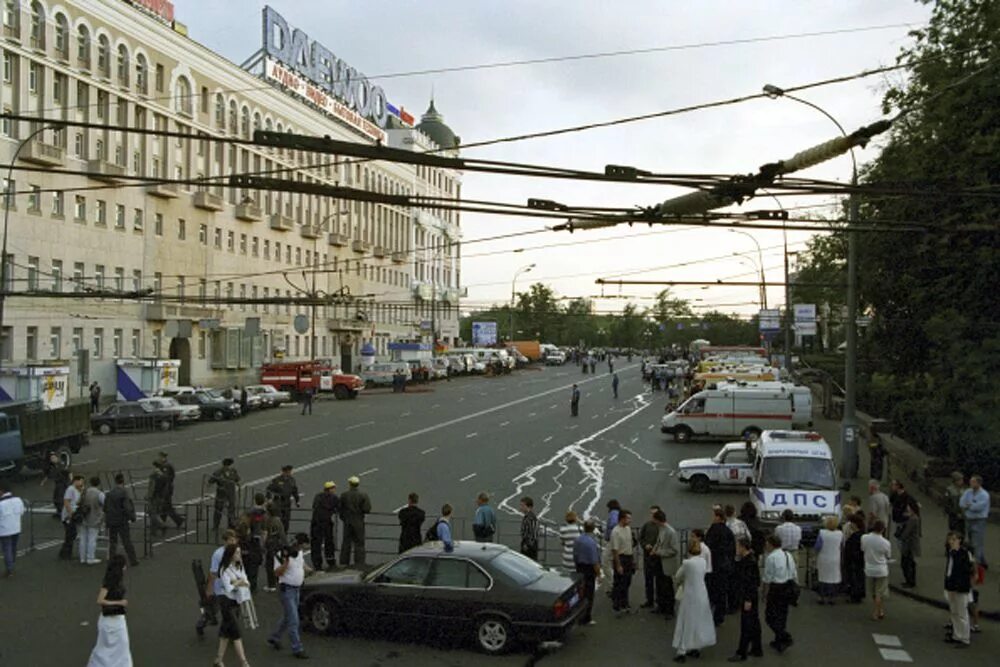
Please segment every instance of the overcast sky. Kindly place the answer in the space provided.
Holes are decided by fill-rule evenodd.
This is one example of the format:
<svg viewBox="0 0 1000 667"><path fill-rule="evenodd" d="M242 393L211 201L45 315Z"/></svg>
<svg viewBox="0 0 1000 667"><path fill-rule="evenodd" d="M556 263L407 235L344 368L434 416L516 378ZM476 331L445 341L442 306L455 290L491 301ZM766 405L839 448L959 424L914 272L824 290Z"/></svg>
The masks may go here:
<svg viewBox="0 0 1000 667"><path fill-rule="evenodd" d="M438 110L464 143L646 113L758 92L764 83L790 86L892 64L901 47L909 44L908 30L926 24L930 8L912 0L754 1L638 2L439 1L385 0L304 2L300 0L272 0L276 11L368 77L425 69L902 24L898 27L845 34L693 48L655 53L442 74L386 78L380 81L390 100L420 117L433 90ZM465 156L597 170L611 163L670 173L744 173L838 135L835 127L816 111L788 100L765 99L720 109L467 151ZM630 278L653 280L751 280L759 259L752 239L722 230L623 227L599 232L553 232L500 242L466 244L462 281L469 288L469 305L509 300L513 272L532 262L538 266L518 280L518 290L543 280L564 297L600 295L595 279L630 271L722 256L726 259L635 274ZM610 185L466 174L465 197L523 203L532 196L570 204L610 206L648 205L685 192L672 187ZM188 25L191 37L233 61L241 62L259 47L262 2L238 0L175 0L177 18ZM887 78L874 77L816 89L802 95L834 115L849 132L881 117L879 106ZM674 293L700 306L747 314L757 310L757 288L677 287ZM542 227L539 220L465 214L462 223L464 240ZM781 231L755 231L768 281L782 281ZM841 157L801 175L848 182L850 158ZM606 288L604 293L650 297L659 287ZM830 198L784 199L785 206L831 202ZM801 250L807 233L789 233L790 251ZM783 304L782 287L768 288L769 306ZM606 241L555 248L530 249L548 244L602 239ZM743 208L776 207L771 198L758 198ZM865 162L878 154L876 143L857 154ZM620 309L623 301L599 300L598 309ZM745 259L730 256L752 251Z"/></svg>

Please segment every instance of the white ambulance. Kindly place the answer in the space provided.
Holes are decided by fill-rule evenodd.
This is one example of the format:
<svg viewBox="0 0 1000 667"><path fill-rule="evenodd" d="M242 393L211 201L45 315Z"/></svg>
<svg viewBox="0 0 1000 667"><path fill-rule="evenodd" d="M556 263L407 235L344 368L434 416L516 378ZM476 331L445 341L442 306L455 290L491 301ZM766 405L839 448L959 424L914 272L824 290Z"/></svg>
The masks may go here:
<svg viewBox="0 0 1000 667"><path fill-rule="evenodd" d="M790 395L792 403L792 418L791 429L802 429L811 428L813 424L812 411L813 405L812 394L809 387L794 384L789 382L773 381L727 381L716 384L714 388L723 389L756 389L770 391L785 391Z"/></svg>
<svg viewBox="0 0 1000 667"><path fill-rule="evenodd" d="M744 440L756 438L763 430L790 428L793 420L793 405L791 396L787 391L737 387L720 389L706 389L695 394L675 409L664 416L661 421L661 433L672 434L676 442L685 443L697 437L705 437L718 440L737 438Z"/></svg>

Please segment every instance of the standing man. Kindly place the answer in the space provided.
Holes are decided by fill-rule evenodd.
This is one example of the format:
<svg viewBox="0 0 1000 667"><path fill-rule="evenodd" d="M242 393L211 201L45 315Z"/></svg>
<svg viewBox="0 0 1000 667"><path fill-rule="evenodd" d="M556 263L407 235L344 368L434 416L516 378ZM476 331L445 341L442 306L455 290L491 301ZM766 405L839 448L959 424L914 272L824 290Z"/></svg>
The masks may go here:
<svg viewBox="0 0 1000 667"><path fill-rule="evenodd" d="M484 492L480 492L477 497L476 501L477 507L473 521L473 528L474 538L476 542L490 542L496 531L496 516L494 511L489 504L489 496Z"/></svg>
<svg viewBox="0 0 1000 667"><path fill-rule="evenodd" d="M340 517L343 523L343 535L340 559L340 566L346 566L350 564L352 547L353 545L355 565L364 567L366 558L365 545L365 515L371 512L371 501L367 494L359 490L360 480L356 475L348 478L349 490L340 497Z"/></svg>
<svg viewBox="0 0 1000 667"><path fill-rule="evenodd" d="M652 555L658 559L655 584L656 594L656 611L665 615L668 620L674 618L675 602L674 586L671 574L679 551L679 543L676 531L667 523L665 514L661 509L653 513L653 519L656 523L658 528L657 539L652 549Z"/></svg>
<svg viewBox="0 0 1000 667"><path fill-rule="evenodd" d="M889 561L891 557L891 543L884 537L885 526L880 520L876 520L870 531L861 538L861 548L864 555L865 565L865 575L869 582L869 587L872 592L874 605L872 616L873 620L879 620L885 617L884 600L888 595L889 591L888 577L889 573Z"/></svg>
<svg viewBox="0 0 1000 667"><path fill-rule="evenodd" d="M62 513L64 495L71 482L70 472L58 454L54 451L48 452L48 459L40 486L43 486L48 480L52 480L54 485L52 498L55 511L54 518L59 519Z"/></svg>
<svg viewBox="0 0 1000 667"><path fill-rule="evenodd" d="M120 472L115 474L114 479L115 486L106 494L104 505L106 526L108 530L109 552L109 558L115 555L118 541L120 540L128 558L130 567L136 567L139 563L130 535L130 523L136 520L135 507L126 490L124 475Z"/></svg>
<svg viewBox="0 0 1000 667"><path fill-rule="evenodd" d="M300 592L305 576L312 570L304 563L304 550L309 541L309 536L303 533L297 533L294 544L282 549L268 566L272 568L278 578L280 595L283 611L283 616L277 628L267 639L267 643L276 650L281 650L281 639L287 630L293 656L300 659L308 658L301 641L299 612Z"/></svg>
<svg viewBox="0 0 1000 667"><path fill-rule="evenodd" d="M147 500L146 515L152 530L159 530L163 535L168 530L162 517L166 514L164 507L168 486L168 480L166 475L159 465L159 459L152 462L153 470L148 480L146 500Z"/></svg>
<svg viewBox="0 0 1000 667"><path fill-rule="evenodd" d="M618 524L611 532L610 545L614 575L613 580L612 601L615 615L619 616L630 611L629 592L632 577L635 569L633 539L630 526L631 522L631 514L628 510L622 509L619 515Z"/></svg>
<svg viewBox="0 0 1000 667"><path fill-rule="evenodd" d="M888 497L880 489L880 484L878 480L873 479L869 481L869 523L874 523L875 520L882 521L883 525L888 526L890 519L890 502Z"/></svg>
<svg viewBox="0 0 1000 667"><path fill-rule="evenodd" d="M68 560L72 558L72 548L77 536L77 525L74 521L74 515L81 498L84 480L83 475L74 475L69 486L64 491L61 518L64 528L64 540L59 553L59 559Z"/></svg>
<svg viewBox="0 0 1000 667"><path fill-rule="evenodd" d="M95 476L89 479L89 487L84 491L80 501L85 507L84 515L80 524L79 557L81 564L93 565L101 562L96 556L96 549L97 539L101 524L104 522L103 507L105 500L105 495L100 489L100 478Z"/></svg>
<svg viewBox="0 0 1000 667"><path fill-rule="evenodd" d="M233 391L238 392L238 400L241 414L245 416L248 412L248 396L247 392L245 388L236 387Z"/></svg>
<svg viewBox="0 0 1000 667"><path fill-rule="evenodd" d="M609 356L607 360L608 366L609 371L608 369L609 374L614 374L614 367L613 358Z"/></svg>
<svg viewBox="0 0 1000 667"><path fill-rule="evenodd" d="M781 540L781 548L785 551L794 553L798 551L801 543L802 534L801 527L794 523L794 515L793 510L787 509L782 512L781 518L784 521L776 527L774 532Z"/></svg>
<svg viewBox="0 0 1000 667"><path fill-rule="evenodd" d="M223 534L223 544L214 551L210 561L209 571L207 575L204 595L206 603L196 624L196 632L199 637L203 636L205 625L218 625L216 612L217 598L225 595L222 582L218 577L223 555L226 547L231 545L235 547L238 543L237 533L232 529L226 529Z"/></svg>
<svg viewBox="0 0 1000 667"><path fill-rule="evenodd" d="M312 414L313 388L310 386L305 389L302 394L302 408L301 415L304 416L307 410L310 415Z"/></svg>
<svg viewBox="0 0 1000 667"><path fill-rule="evenodd" d="M450 553L454 551L454 542L452 536L450 521L453 509L450 504L446 503L442 506L440 519L435 523L434 528L433 537L443 543L445 552Z"/></svg>
<svg viewBox="0 0 1000 667"><path fill-rule="evenodd" d="M579 405L580 397L580 392L578 386L574 383L572 388L571 399L571 416L575 417L578 416Z"/></svg>
<svg viewBox="0 0 1000 667"><path fill-rule="evenodd" d="M916 577L917 569L916 558L921 556L921 519L919 506L916 500L911 497L910 501L904 509L903 522L898 531L897 535L901 556L901 564L904 581L903 588L916 588Z"/></svg>
<svg viewBox="0 0 1000 667"><path fill-rule="evenodd" d="M712 562L711 573L706 573L706 584L716 626L722 625L729 606L727 600L727 596L729 589L729 581L732 576L736 552L734 535L726 525L724 511L720 508L716 507L713 511L712 523L706 532L704 541L709 547L711 554Z"/></svg>
<svg viewBox="0 0 1000 667"><path fill-rule="evenodd" d="M21 532L22 522L22 516L26 511L26 507L22 499L16 496L8 489L4 483L0 482L0 552L2 550L5 567L5 577L13 576L19 536Z"/></svg>
<svg viewBox="0 0 1000 667"><path fill-rule="evenodd" d="M956 532L962 535L965 535L965 523L963 510L960 506L960 501L965 489L965 482L963 473L957 471L951 472L951 484L948 485L945 490L946 512L948 516L948 521L949 531Z"/></svg>
<svg viewBox="0 0 1000 667"><path fill-rule="evenodd" d="M658 598L656 585L658 577L662 574L660 567L660 557L652 553L659 535L659 525L655 519L656 512L661 511L661 507L653 504L650 508L650 518L641 526L638 537L639 545L643 550L644 581L645 589L645 599L640 608L653 608Z"/></svg>
<svg viewBox="0 0 1000 667"><path fill-rule="evenodd" d="M760 575L749 537L740 537L735 544L737 557L734 574L737 602L741 613L740 636L737 651L728 661L733 662L746 661L748 656L762 657L762 634L758 606L758 591L760 584Z"/></svg>
<svg viewBox="0 0 1000 667"><path fill-rule="evenodd" d="M520 510L523 515L521 527L521 545L520 550L522 554L534 560L538 561L538 538L539 522L533 510L533 498L526 496L520 500Z"/></svg>
<svg viewBox="0 0 1000 667"><path fill-rule="evenodd" d="M881 480L883 476L884 464L884 459L886 451L881 438L880 434L875 434L873 438L869 441L870 467L870 479Z"/></svg>
<svg viewBox="0 0 1000 667"><path fill-rule="evenodd" d="M296 482L291 473L294 466L286 465L281 468L281 474L273 478L266 489L268 496L279 511L279 515L287 533L289 529L291 513L291 503L293 498L297 509L300 505L300 497Z"/></svg>
<svg viewBox="0 0 1000 667"><path fill-rule="evenodd" d="M975 474L970 477L969 488L965 490L960 499L959 505L963 512L966 525L968 539L978 564L985 568L987 564L985 556L985 537L986 523L990 510L990 495L982 486L982 478L979 474Z"/></svg>
<svg viewBox="0 0 1000 667"><path fill-rule="evenodd" d="M618 398L619 378L617 373L613 373L612 382L613 397L616 399Z"/></svg>
<svg viewBox="0 0 1000 667"><path fill-rule="evenodd" d="M336 491L336 482L329 481L324 484L323 491L314 496L310 526L311 563L314 570L324 570L324 555L327 567L332 568L335 564L335 550L333 522L339 513L340 501Z"/></svg>
<svg viewBox="0 0 1000 667"><path fill-rule="evenodd" d="M584 523L583 534L577 537L573 544L573 559L576 571L581 575L583 580L584 610L580 617L579 624L584 625L593 625L592 614L597 579L601 576L600 552L595 535L596 525L593 520L588 520Z"/></svg>
<svg viewBox="0 0 1000 667"><path fill-rule="evenodd" d="M166 487L160 515L161 520L165 521L168 517L174 522L178 529L182 528L186 521L185 517L180 516L176 511L172 503L176 473L174 466L168 460L168 456L166 452L161 451L159 454L159 468L163 473L166 478Z"/></svg>
<svg viewBox="0 0 1000 667"><path fill-rule="evenodd" d="M425 511L418 507L419 497L416 492L411 492L408 496L407 505L400 510L397 515L401 528L399 540L399 554L422 543L422 525L426 516Z"/></svg>
<svg viewBox="0 0 1000 667"><path fill-rule="evenodd" d="M905 520L904 517L905 509L912 499L906 490L904 484L895 478L890 484L890 492L889 497L891 508L891 518L893 526L897 532Z"/></svg>
<svg viewBox="0 0 1000 667"><path fill-rule="evenodd" d="M208 479L208 484L216 484L216 494L214 504L214 531L218 533L222 515L224 510L226 511L228 527L233 528L236 524L236 515L237 493L240 482L240 476L233 466L234 460L226 457L222 462L222 467L214 472Z"/></svg>
<svg viewBox="0 0 1000 667"><path fill-rule="evenodd" d="M90 384L89 390L91 413L95 414L99 412L101 390L99 382L95 381Z"/></svg>
<svg viewBox="0 0 1000 667"><path fill-rule="evenodd" d="M767 539L765 548L767 552L764 565L763 581L764 585L764 596L766 601L765 618L767 624L776 635L770 645L781 654L794 643L792 637L787 630L787 623L789 607L792 601L797 575L796 566L789 553L781 549L781 539L775 534L770 534Z"/></svg>
<svg viewBox="0 0 1000 667"><path fill-rule="evenodd" d="M265 506L266 500L264 494L258 493L254 495L254 507L241 517L237 525L237 534L244 567L250 587L251 593L256 593L260 565L264 562L267 539L266 527L268 518L268 511Z"/></svg>

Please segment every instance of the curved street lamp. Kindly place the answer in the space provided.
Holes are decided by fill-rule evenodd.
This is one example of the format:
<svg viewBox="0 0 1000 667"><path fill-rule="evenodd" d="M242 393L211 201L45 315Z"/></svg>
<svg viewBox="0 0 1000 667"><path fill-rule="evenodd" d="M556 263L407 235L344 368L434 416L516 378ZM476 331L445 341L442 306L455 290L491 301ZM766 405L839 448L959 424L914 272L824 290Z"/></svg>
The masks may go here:
<svg viewBox="0 0 1000 667"><path fill-rule="evenodd" d="M509 313L509 339L512 343L514 340L514 315L513 315L515 303L515 291L516 281L519 276L530 271L536 267L536 263L532 263L517 270L514 274L512 280L511 303Z"/></svg>

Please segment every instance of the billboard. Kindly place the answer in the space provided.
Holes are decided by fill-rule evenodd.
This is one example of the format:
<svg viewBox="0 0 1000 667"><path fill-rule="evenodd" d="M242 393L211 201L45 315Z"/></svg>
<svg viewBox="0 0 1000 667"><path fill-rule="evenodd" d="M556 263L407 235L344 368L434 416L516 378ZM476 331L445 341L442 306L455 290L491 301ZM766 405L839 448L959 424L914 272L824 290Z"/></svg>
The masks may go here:
<svg viewBox="0 0 1000 667"><path fill-rule="evenodd" d="M780 311L777 309L761 309L759 312L759 330L765 333L772 332L776 332L780 330Z"/></svg>
<svg viewBox="0 0 1000 667"><path fill-rule="evenodd" d="M793 305L795 328L799 335L806 335L813 336L817 335L816 307L815 304L797 304Z"/></svg>
<svg viewBox="0 0 1000 667"><path fill-rule="evenodd" d="M472 322L472 342L474 347L497 345L497 322Z"/></svg>

